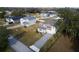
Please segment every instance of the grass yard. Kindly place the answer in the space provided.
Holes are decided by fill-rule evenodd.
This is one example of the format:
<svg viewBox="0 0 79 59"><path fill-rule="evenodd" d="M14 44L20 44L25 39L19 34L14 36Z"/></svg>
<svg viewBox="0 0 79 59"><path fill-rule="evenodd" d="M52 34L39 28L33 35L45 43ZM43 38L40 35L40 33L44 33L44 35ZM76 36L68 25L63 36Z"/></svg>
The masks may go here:
<svg viewBox="0 0 79 59"><path fill-rule="evenodd" d="M5 24L4 19L0 19L0 25L1 25Z"/></svg>
<svg viewBox="0 0 79 59"><path fill-rule="evenodd" d="M38 40L43 36L35 30L38 28L38 24L34 24L36 25L33 25L29 27L26 28L22 27L15 29L10 30L10 33L16 37L22 42L26 45L29 46L36 42Z"/></svg>

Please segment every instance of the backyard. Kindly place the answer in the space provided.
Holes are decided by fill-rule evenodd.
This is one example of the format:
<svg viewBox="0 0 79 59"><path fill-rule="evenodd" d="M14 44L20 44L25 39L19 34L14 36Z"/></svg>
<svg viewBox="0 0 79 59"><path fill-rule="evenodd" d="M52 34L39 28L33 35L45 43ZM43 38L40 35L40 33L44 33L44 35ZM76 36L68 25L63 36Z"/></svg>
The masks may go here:
<svg viewBox="0 0 79 59"><path fill-rule="evenodd" d="M24 28L26 27L20 27L15 29L11 29L10 31L10 35L11 34L16 37L19 39L17 40L19 40L25 44L25 45L29 46L36 42L38 40L43 36L35 30L38 28L38 23L37 23L29 27Z"/></svg>

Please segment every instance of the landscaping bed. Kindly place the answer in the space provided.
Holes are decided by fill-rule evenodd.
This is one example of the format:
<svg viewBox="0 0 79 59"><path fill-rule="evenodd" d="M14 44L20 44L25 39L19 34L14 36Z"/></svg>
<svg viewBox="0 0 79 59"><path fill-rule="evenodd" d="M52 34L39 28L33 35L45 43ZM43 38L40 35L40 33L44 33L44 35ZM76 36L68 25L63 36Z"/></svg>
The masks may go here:
<svg viewBox="0 0 79 59"><path fill-rule="evenodd" d="M35 30L38 28L38 24L36 24L29 27L25 27L27 28L22 27L10 30L10 34L12 34L13 35L26 45L29 46L33 44L43 36Z"/></svg>

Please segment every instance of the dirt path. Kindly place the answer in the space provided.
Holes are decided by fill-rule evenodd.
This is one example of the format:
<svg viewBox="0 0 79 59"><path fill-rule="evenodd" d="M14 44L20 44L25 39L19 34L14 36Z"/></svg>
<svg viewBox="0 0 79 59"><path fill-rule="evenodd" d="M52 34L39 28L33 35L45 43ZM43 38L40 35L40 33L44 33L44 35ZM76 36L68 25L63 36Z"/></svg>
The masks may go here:
<svg viewBox="0 0 79 59"><path fill-rule="evenodd" d="M57 41L48 51L51 52L72 52L74 50L70 47L72 47L72 44L68 37L61 36Z"/></svg>

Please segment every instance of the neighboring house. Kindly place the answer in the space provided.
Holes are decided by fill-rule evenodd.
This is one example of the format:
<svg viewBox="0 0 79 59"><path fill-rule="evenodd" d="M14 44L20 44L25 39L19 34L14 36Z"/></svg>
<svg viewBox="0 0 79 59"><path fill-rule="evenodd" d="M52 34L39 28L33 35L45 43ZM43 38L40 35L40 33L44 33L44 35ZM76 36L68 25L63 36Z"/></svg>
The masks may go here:
<svg viewBox="0 0 79 59"><path fill-rule="evenodd" d="M5 11L5 16L10 16L12 13L12 11L5 10L7 11Z"/></svg>
<svg viewBox="0 0 79 59"><path fill-rule="evenodd" d="M49 11L45 12L41 12L40 15L40 16L42 19L51 17L58 16L56 15L58 14L53 11Z"/></svg>
<svg viewBox="0 0 79 59"><path fill-rule="evenodd" d="M41 18L46 18L48 16L47 13L42 13L40 14Z"/></svg>
<svg viewBox="0 0 79 59"><path fill-rule="evenodd" d="M6 18L6 22L9 24L15 23L13 22L15 21L11 18Z"/></svg>
<svg viewBox="0 0 79 59"><path fill-rule="evenodd" d="M26 26L27 27L36 23L36 18L32 16L26 16L28 17L24 17L20 19L20 22L22 26Z"/></svg>
<svg viewBox="0 0 79 59"><path fill-rule="evenodd" d="M50 25L51 24L40 24L38 29L37 30L38 32L43 33L48 33L52 34L56 33L56 31L55 27Z"/></svg>
<svg viewBox="0 0 79 59"><path fill-rule="evenodd" d="M58 16L53 18L57 20L61 19L63 19Z"/></svg>
<svg viewBox="0 0 79 59"><path fill-rule="evenodd" d="M20 18L22 18L22 16L6 16L5 18L6 22L10 24L18 22L20 22Z"/></svg>

